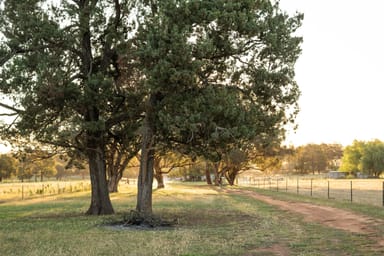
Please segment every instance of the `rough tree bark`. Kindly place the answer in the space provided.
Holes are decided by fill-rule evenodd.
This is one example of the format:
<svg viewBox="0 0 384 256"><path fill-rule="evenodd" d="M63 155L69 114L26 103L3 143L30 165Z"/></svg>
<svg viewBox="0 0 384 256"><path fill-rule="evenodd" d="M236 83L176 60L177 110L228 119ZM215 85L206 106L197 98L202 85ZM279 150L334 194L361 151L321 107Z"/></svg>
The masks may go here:
<svg viewBox="0 0 384 256"><path fill-rule="evenodd" d="M214 176L214 185L216 186L220 186L222 181L221 178L222 180L222 174L219 169L220 169L220 163L215 163L213 164Z"/></svg>
<svg viewBox="0 0 384 256"><path fill-rule="evenodd" d="M165 187L163 175L162 169L160 165L161 159L160 157L155 157L154 162L154 176L157 182L157 189L161 189Z"/></svg>
<svg viewBox="0 0 384 256"><path fill-rule="evenodd" d="M157 189L160 189L165 188L164 179L162 172L158 172L156 170L154 176L157 182Z"/></svg>
<svg viewBox="0 0 384 256"><path fill-rule="evenodd" d="M141 214L147 216L152 215L152 191L153 177L154 155L155 152L154 147L154 138L153 131L148 122L147 117L144 122L142 144L139 173L138 180L138 189L136 210Z"/></svg>
<svg viewBox="0 0 384 256"><path fill-rule="evenodd" d="M117 193L118 191L118 187L120 179L121 181L122 176L122 172L114 172L110 177L109 175L108 184L108 189L110 193Z"/></svg>
<svg viewBox="0 0 384 256"><path fill-rule="evenodd" d="M206 163L206 170L205 168L206 180L208 185L212 185L212 181L211 176L209 163L207 161Z"/></svg>
<svg viewBox="0 0 384 256"><path fill-rule="evenodd" d="M233 168L229 168L225 173L226 180L228 181L229 185L233 186L235 182L237 175L240 171L240 169L236 167L231 167Z"/></svg>
<svg viewBox="0 0 384 256"><path fill-rule="evenodd" d="M89 162L90 175L91 183L91 204L86 214L93 215L100 215L113 214L114 212L110 199L106 177L106 169L104 155L104 149L93 142L96 139L92 138L88 144L90 146L87 151L87 155Z"/></svg>
<svg viewBox="0 0 384 256"><path fill-rule="evenodd" d="M138 185L137 202L136 209L141 215L146 216L152 216L152 189L154 173L155 144L155 116L154 109L159 98L159 95L151 94L146 105L145 117L143 122L142 133L142 142L140 164L138 180L137 185Z"/></svg>

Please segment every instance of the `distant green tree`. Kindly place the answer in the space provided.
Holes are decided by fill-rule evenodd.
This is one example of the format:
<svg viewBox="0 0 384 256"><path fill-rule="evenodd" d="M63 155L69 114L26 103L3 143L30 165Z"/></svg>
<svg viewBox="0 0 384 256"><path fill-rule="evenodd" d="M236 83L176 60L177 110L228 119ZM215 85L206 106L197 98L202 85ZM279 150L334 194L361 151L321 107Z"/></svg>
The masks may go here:
<svg viewBox="0 0 384 256"><path fill-rule="evenodd" d="M312 174L324 172L328 170L335 170L339 168L339 162L342 157L343 151L341 145L337 144L327 144L323 143L321 144L309 144L296 148L292 158L290 159L295 161L294 165L296 170L300 173L304 174L308 173L312 173Z"/></svg>
<svg viewBox="0 0 384 256"><path fill-rule="evenodd" d="M283 162L290 158L293 154L294 150L285 146L276 146L271 148L270 148L262 153L261 155L260 152L255 158L254 162L259 169L264 173L267 174L278 173L283 171Z"/></svg>
<svg viewBox="0 0 384 256"><path fill-rule="evenodd" d="M310 173L314 174L326 171L328 161L326 154L322 149L321 145L315 144L308 144L297 148L296 155L296 169L302 174L306 173Z"/></svg>
<svg viewBox="0 0 384 256"><path fill-rule="evenodd" d="M15 159L17 159L17 163L18 165L16 173L16 175L21 182L24 182L25 179L31 179L33 175L32 166L32 159L30 156L30 152L27 148L25 151L19 151L14 154Z"/></svg>
<svg viewBox="0 0 384 256"><path fill-rule="evenodd" d="M363 149L362 156L360 162L362 172L369 175L369 176L378 178L384 171L384 144L382 141L378 140L374 140L366 143L364 148Z"/></svg>
<svg viewBox="0 0 384 256"><path fill-rule="evenodd" d="M347 146L344 150L341 166L340 165L340 170L346 172L351 173L355 173L361 171L362 171L361 160L363 156L366 143L362 141L360 141L354 140L352 145Z"/></svg>
<svg viewBox="0 0 384 256"><path fill-rule="evenodd" d="M0 181L1 183L4 178L8 178L12 176L10 175L16 174L16 164L15 160L12 156L5 154L1 154L0 157Z"/></svg>
<svg viewBox="0 0 384 256"><path fill-rule="evenodd" d="M19 151L14 154L16 159L18 159L18 167L17 174L18 178L22 180L31 178L34 176L36 182L39 178L42 182L44 177L51 177L55 176L57 171L55 167L54 153L38 148L25 147L19 149Z"/></svg>
<svg viewBox="0 0 384 256"><path fill-rule="evenodd" d="M57 171L55 167L55 161L51 158L36 158L32 160L31 169L36 181L39 176L41 182L42 182L44 177L53 177L56 173Z"/></svg>
<svg viewBox="0 0 384 256"><path fill-rule="evenodd" d="M68 173L64 166L65 165L60 164L56 164L55 167L56 171L56 175L55 176L57 180L61 180L62 178L66 177Z"/></svg>
<svg viewBox="0 0 384 256"><path fill-rule="evenodd" d="M343 149L342 145L338 144L328 144L322 143L324 144L320 144L320 146L325 155L325 156L327 160L327 168L330 170L338 170L340 166L340 162L343 155Z"/></svg>

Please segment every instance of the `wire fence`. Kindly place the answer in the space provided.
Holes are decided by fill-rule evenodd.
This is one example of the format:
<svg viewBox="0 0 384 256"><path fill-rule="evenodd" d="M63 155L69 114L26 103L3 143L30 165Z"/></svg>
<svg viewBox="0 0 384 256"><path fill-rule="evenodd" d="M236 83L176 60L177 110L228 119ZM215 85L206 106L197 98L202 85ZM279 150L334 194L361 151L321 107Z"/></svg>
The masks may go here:
<svg viewBox="0 0 384 256"><path fill-rule="evenodd" d="M0 202L8 201L23 200L43 197L57 195L65 193L71 193L87 191L91 191L91 186L90 181L59 181L55 182L49 181L51 182L40 182L20 183L0 184Z"/></svg>
<svg viewBox="0 0 384 256"><path fill-rule="evenodd" d="M384 180L380 179L355 179L351 180L345 179L320 179L296 177L263 177L261 178L243 178L238 181L239 185L243 185L254 186L261 189L266 189L281 192L287 192L321 198L349 201L355 203L359 203L380 206L384 206Z"/></svg>

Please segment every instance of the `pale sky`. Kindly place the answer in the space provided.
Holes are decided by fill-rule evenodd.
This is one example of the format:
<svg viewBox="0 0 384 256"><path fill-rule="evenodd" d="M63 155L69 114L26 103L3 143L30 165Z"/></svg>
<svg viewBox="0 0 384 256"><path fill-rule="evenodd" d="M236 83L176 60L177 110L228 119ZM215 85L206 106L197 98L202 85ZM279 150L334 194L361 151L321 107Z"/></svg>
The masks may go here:
<svg viewBox="0 0 384 256"><path fill-rule="evenodd" d="M310 143L340 143L347 146L352 143L354 139L365 140L379 139L384 141L384 119L382 115L384 108L384 36L383 32L384 20L384 0L280 0L280 7L290 13L297 10L304 13L303 27L297 33L303 36L304 42L302 46L303 52L296 65L296 79L302 91L302 95L299 102L301 111L297 119L299 127L295 134L288 134L287 144L300 145Z"/></svg>
<svg viewBox="0 0 384 256"><path fill-rule="evenodd" d="M347 146L352 143L354 139L363 140L379 139L384 141L384 118L382 114L384 107L384 17L382 13L384 9L384 0L280 0L281 8L291 13L297 11L304 13L303 25L297 33L304 37L303 52L296 65L296 79L302 91L302 95L299 102L301 111L297 119L299 127L296 133L290 132L287 139L287 144L300 145L310 143L340 143ZM0 145L0 151L4 148Z"/></svg>

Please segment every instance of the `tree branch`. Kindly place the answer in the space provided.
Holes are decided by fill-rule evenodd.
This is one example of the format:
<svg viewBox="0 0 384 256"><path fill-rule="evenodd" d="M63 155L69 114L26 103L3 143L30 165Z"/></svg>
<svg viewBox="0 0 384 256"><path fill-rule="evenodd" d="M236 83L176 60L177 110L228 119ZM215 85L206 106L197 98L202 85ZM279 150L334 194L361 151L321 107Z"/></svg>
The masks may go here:
<svg viewBox="0 0 384 256"><path fill-rule="evenodd" d="M1 113L0 115L5 116L12 116L17 115L21 113L23 113L26 111L19 109L15 108L6 104L0 102L0 107L2 107L6 109L14 111L16 113Z"/></svg>

